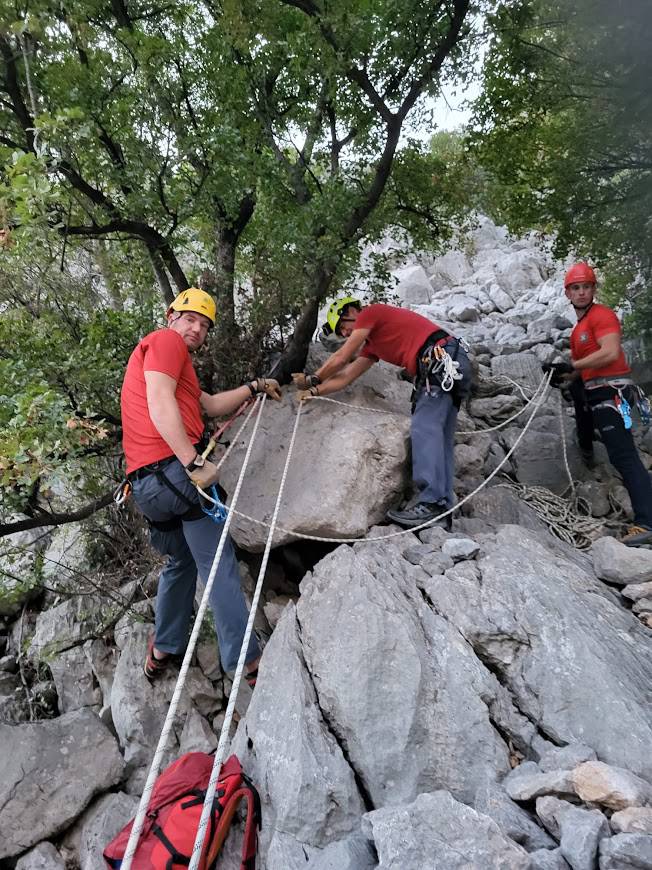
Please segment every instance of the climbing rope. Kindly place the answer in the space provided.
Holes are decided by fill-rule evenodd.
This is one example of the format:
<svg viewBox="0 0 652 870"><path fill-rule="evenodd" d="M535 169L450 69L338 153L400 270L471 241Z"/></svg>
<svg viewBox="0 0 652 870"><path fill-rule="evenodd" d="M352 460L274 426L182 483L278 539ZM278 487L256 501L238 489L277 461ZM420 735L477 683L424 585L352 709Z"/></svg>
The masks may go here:
<svg viewBox="0 0 652 870"><path fill-rule="evenodd" d="M523 414L532 403L542 387L543 379L538 385L533 395L529 397L524 393L522 393L526 403L515 413L503 421L493 426L474 430L457 430L455 435L474 435L496 431L506 426ZM309 402L318 401L328 402L355 410L366 412L395 416L406 416L399 412L392 411L355 404L333 399L329 397L316 395ZM515 381L505 376L500 376L502 377L518 386Z"/></svg>
<svg viewBox="0 0 652 870"><path fill-rule="evenodd" d="M460 508L487 485L496 475L515 451L528 430L538 410L546 397L547 389L552 373L548 373L541 381L536 393L531 402L534 407L523 429L512 446L498 465L478 486L447 511L424 523L412 528L377 536L361 538L340 538L309 535L277 525L275 526L281 533L305 540L319 541L324 543L345 544L375 542L418 532L444 519ZM269 528L270 524L266 522L239 511L231 505L228 512L258 525ZM209 501L213 501L209 495L200 489L201 495ZM297 417L300 412L301 404L300 402Z"/></svg>
<svg viewBox="0 0 652 870"><path fill-rule="evenodd" d="M272 544L277 519L284 491L299 424L302 407L299 403L278 492L263 556L250 609L249 616L243 640L226 711L214 760L211 776L207 788L203 808L190 862L189 870L197 870L201 857L201 853L211 813L215 791L224 757L237 696L250 639L255 619Z"/></svg>
<svg viewBox="0 0 652 870"><path fill-rule="evenodd" d="M228 535L234 512L230 511L227 517L196 616L192 631L180 670L168 711L140 801L121 866L121 870L130 870L133 857L135 853L144 822L150 798L160 767L181 695L207 607L217 570ZM261 418L266 396L254 403L241 428L247 423L257 405L258 412L250 440L234 492L233 505L237 503Z"/></svg>
<svg viewBox="0 0 652 870"><path fill-rule="evenodd" d="M560 496L545 487L508 482L497 485L509 489L517 494L521 500L528 504L556 537L579 549L585 549L590 546L603 523L590 517L590 506L587 500L577 493L576 484L571 472L568 459L566 434L564 424L563 401L560 392L558 404L558 411L563 462L569 485Z"/></svg>

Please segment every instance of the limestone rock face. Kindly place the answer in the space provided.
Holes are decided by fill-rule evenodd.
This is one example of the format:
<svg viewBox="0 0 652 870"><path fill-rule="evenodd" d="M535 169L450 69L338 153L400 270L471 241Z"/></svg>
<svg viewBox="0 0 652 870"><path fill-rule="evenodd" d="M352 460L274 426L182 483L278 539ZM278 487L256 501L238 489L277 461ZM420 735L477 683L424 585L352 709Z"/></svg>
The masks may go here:
<svg viewBox="0 0 652 870"><path fill-rule="evenodd" d="M530 863L526 851L505 836L493 820L457 801L446 791L420 794L411 804L385 808L366 814L362 830L372 834L379 857L378 870L404 870L409 867L424 870L438 870L443 867L451 870L528 870Z"/></svg>
<svg viewBox="0 0 652 870"><path fill-rule="evenodd" d="M268 821L261 832L261 845L264 851L279 848L279 843L270 842L270 836L278 841L278 834L286 834L303 843L323 847L346 836L357 829L364 807L355 774L341 741L331 729L317 694L312 674L305 667L302 642L303 628L291 604L285 611L265 651L259 673L259 680L245 719L238 731L233 748L251 777L259 786Z"/></svg>
<svg viewBox="0 0 652 870"><path fill-rule="evenodd" d="M0 725L0 742L3 759L3 776L0 782L0 858L19 854L35 844L65 829L81 812L95 794L120 782L124 765L115 739L95 714L87 710L79 710L49 721L14 726Z"/></svg>
<svg viewBox="0 0 652 870"><path fill-rule="evenodd" d="M369 527L383 518L387 509L397 501L407 481L409 430L409 384L402 383L406 397L401 413L388 415L351 409L321 400L307 403L302 413L278 523L286 529L327 537L359 537L365 535ZM257 520L269 522L272 515L297 408L294 392L286 392L282 403L268 402L263 415L237 508ZM262 551L267 537L266 527L238 516L231 527L232 536L239 545L250 551ZM392 401L384 402L365 377L336 396L337 400L368 406L372 397L376 406L391 409ZM253 422L237 439L237 444L223 468L222 483L228 492L233 493ZM293 537L278 529L274 539L275 547L289 541Z"/></svg>

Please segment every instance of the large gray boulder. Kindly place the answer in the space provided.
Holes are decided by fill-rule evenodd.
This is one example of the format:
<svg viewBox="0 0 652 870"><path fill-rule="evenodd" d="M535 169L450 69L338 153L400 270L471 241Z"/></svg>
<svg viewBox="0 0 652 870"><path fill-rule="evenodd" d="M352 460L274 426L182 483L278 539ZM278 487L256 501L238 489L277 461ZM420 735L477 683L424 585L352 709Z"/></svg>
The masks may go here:
<svg viewBox="0 0 652 870"><path fill-rule="evenodd" d="M363 832L372 837L379 857L378 870L465 870L529 870L530 862L526 851L508 838L490 818L455 800L448 792L440 790L433 793L421 794L410 804L383 808L369 813L364 817Z"/></svg>
<svg viewBox="0 0 652 870"><path fill-rule="evenodd" d="M302 843L321 848L345 838L359 827L359 820L365 808L355 771L345 753L345 746L333 731L316 693L313 674L306 667L302 642L303 630L293 605L288 605L265 651L260 668L258 682L245 718L239 728L232 748L261 792L265 822L261 834L261 852L265 854L281 847L284 835Z"/></svg>
<svg viewBox="0 0 652 870"><path fill-rule="evenodd" d="M102 851L131 818L135 816L140 798L120 792L102 796L89 807L80 821L80 838L79 863L82 870L97 870L103 866Z"/></svg>
<svg viewBox="0 0 652 870"><path fill-rule="evenodd" d="M129 631L122 631L117 636L120 652L111 692L111 708L112 718L130 778L127 789L131 794L141 789L165 721L179 671L172 667L153 684L148 681L142 670L148 636L154 631L152 625L134 624ZM187 673L185 686L178 705L167 747L162 763L162 769L178 756L179 745L187 718L195 709L206 714L217 712L221 698L198 668L192 666Z"/></svg>
<svg viewBox="0 0 652 870"><path fill-rule="evenodd" d="M63 858L52 843L46 842L42 842L21 857L16 863L15 870L65 870L65 862Z"/></svg>
<svg viewBox="0 0 652 870"><path fill-rule="evenodd" d="M117 784L122 776L124 765L115 739L98 717L89 710L79 710L53 720L14 726L0 725L0 742L3 759L3 775L0 781L0 858L19 854L35 844L62 831L82 812L94 795Z"/></svg>
<svg viewBox="0 0 652 870"><path fill-rule="evenodd" d="M409 564L391 542L341 547L323 559L303 581L297 609L306 666L312 674L321 710L341 744L346 746L348 759L374 807L414 800L418 793L444 787L462 800L472 801L478 787L499 777L509 769L507 748L492 722L487 706L501 691L457 631L426 603L417 585L429 579L422 568Z"/></svg>
<svg viewBox="0 0 652 870"><path fill-rule="evenodd" d="M369 527L383 518L387 509L397 501L405 486L408 474L409 404L410 384L395 381L392 390L400 386L405 399L398 414L375 414L374 408L393 411L397 405L393 392L386 398L388 390L387 373L380 383L371 376L375 368L350 387L337 394L336 400L370 407L370 411L352 409L319 400L308 403L303 407L278 523L283 528L326 537L363 537ZM286 390L281 405L270 401L266 403L237 508L257 520L269 523L272 515L298 405L295 390ZM242 547L251 551L263 551L268 531L266 527L237 515L231 527L232 538ZM223 467L222 482L228 492L233 493L253 425L251 421L248 429L236 439L236 446ZM279 529L274 538L275 547L294 539L291 535Z"/></svg>
<svg viewBox="0 0 652 870"><path fill-rule="evenodd" d="M531 721L536 723L538 731L558 745L582 742L592 747L600 758L652 781L652 722L649 715L649 686L652 679L652 635L608 594L591 573L586 560L566 557L562 548L550 538L512 526L501 527L494 541L483 540L484 555L476 563L482 575L480 584L440 585L437 610L464 635L481 661L485 662L508 690L517 708Z"/></svg>

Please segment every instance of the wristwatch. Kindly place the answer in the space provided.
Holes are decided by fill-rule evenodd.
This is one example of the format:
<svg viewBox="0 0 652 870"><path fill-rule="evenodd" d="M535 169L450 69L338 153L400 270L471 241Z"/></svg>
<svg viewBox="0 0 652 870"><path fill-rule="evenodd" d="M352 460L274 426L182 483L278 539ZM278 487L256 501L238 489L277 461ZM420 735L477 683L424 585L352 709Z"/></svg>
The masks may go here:
<svg viewBox="0 0 652 870"><path fill-rule="evenodd" d="M205 463L205 457L199 454L197 454L192 461L185 466L186 471L192 471L193 469L202 467Z"/></svg>

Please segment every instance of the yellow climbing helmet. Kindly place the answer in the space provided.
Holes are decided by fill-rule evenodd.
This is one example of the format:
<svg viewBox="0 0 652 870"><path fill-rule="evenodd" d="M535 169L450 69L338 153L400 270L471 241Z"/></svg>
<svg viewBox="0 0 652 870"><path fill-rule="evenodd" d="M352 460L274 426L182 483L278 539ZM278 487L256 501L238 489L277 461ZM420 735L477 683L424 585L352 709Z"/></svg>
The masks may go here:
<svg viewBox="0 0 652 870"><path fill-rule="evenodd" d="M168 316L172 310L180 312L189 311L201 314L208 318L213 326L215 325L216 313L216 304L212 297L206 292L195 287L191 287L186 290L181 292L174 300L169 307L167 312Z"/></svg>
<svg viewBox="0 0 652 870"><path fill-rule="evenodd" d="M359 309L361 308L362 304L360 300L352 296L348 296L334 301L328 309L326 322L322 328L324 334L337 333L337 328L344 309L349 305L353 305Z"/></svg>

